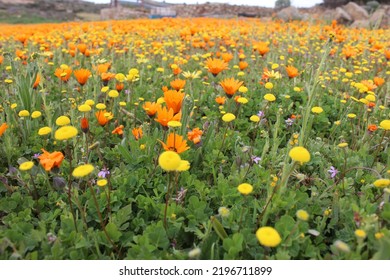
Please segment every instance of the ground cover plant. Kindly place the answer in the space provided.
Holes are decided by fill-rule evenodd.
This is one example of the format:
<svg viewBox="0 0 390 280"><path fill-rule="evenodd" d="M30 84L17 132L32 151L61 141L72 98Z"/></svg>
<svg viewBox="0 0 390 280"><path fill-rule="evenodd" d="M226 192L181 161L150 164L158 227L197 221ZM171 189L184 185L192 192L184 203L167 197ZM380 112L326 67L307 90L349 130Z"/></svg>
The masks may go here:
<svg viewBox="0 0 390 280"><path fill-rule="evenodd" d="M265 22L255 19L207 19L201 18L0 26L0 54L0 255L3 259L389 259L390 255L389 103L390 30L351 29L333 22Z"/></svg>

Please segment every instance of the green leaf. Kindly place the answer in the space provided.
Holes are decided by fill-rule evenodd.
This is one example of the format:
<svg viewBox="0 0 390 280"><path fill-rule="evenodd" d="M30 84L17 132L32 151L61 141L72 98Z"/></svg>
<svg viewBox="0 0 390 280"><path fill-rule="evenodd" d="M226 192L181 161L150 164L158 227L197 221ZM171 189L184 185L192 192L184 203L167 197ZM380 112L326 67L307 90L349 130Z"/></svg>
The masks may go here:
<svg viewBox="0 0 390 280"><path fill-rule="evenodd" d="M222 240L223 240L228 237L228 236L225 230L222 225L216 217L212 216L210 219L213 227L215 231Z"/></svg>
<svg viewBox="0 0 390 280"><path fill-rule="evenodd" d="M113 223L111 222L106 225L106 230L109 236L112 240L112 241L117 242L121 236L122 234L118 229L118 227Z"/></svg>

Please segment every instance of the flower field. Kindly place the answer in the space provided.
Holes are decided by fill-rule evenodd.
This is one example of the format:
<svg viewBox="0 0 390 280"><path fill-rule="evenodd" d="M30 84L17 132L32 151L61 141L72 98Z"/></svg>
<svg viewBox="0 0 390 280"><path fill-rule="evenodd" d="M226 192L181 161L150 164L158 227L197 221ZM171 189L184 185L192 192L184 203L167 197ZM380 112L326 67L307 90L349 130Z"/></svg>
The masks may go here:
<svg viewBox="0 0 390 280"><path fill-rule="evenodd" d="M390 155L389 151L390 123L390 29L351 29L333 22L264 22L257 19L171 19L0 26L0 259L196 259L390 259Z"/></svg>

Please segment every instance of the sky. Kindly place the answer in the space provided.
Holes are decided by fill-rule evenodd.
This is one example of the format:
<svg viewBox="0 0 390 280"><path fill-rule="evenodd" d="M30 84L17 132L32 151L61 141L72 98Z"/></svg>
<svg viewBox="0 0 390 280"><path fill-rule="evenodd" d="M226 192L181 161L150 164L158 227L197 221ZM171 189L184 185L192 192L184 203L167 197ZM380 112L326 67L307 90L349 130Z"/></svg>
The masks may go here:
<svg viewBox="0 0 390 280"><path fill-rule="evenodd" d="M192 4L210 2L228 3L234 5L249 5L253 6L274 7L275 5L275 1L277 0L166 0L167 3L177 3L181 4L183 3ZM290 0L292 5L296 7L311 7L315 5L324 2L321 0ZM83 0L85 1L99 3L110 3L110 0ZM161 2L163 1L156 0L156 1Z"/></svg>

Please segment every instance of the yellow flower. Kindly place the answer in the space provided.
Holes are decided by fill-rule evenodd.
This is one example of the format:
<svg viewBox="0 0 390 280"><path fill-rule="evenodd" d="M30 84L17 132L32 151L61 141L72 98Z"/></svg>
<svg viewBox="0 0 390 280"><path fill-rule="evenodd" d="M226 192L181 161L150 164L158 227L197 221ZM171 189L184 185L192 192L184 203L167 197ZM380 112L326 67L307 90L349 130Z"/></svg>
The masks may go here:
<svg viewBox="0 0 390 280"><path fill-rule="evenodd" d="M270 102L272 102L276 100L276 98L273 94L269 93L267 94L265 94L264 99Z"/></svg>
<svg viewBox="0 0 390 280"><path fill-rule="evenodd" d="M95 107L100 110L105 110L106 109L106 105L102 103L98 103L98 105L97 103Z"/></svg>
<svg viewBox="0 0 390 280"><path fill-rule="evenodd" d="M39 111L34 111L33 113L32 111L31 117L34 119L39 117L43 114Z"/></svg>
<svg viewBox="0 0 390 280"><path fill-rule="evenodd" d="M230 113L227 113L222 116L222 120L225 122L230 122L236 119L236 116L234 114Z"/></svg>
<svg viewBox="0 0 390 280"><path fill-rule="evenodd" d="M61 116L56 119L56 124L59 126L64 126L69 124L70 122L70 121L69 117L65 116Z"/></svg>
<svg viewBox="0 0 390 280"><path fill-rule="evenodd" d="M95 103L93 100L89 99L85 101L85 104L91 106L93 106Z"/></svg>
<svg viewBox="0 0 390 280"><path fill-rule="evenodd" d="M390 185L390 179L377 179L377 180L373 182L373 185L378 188L382 188L386 187Z"/></svg>
<svg viewBox="0 0 390 280"><path fill-rule="evenodd" d="M384 120L380 122L380 127L387 131L388 130L390 130L390 120Z"/></svg>
<svg viewBox="0 0 390 280"><path fill-rule="evenodd" d="M244 97L239 97L237 100L237 102L241 104L245 104L248 103L248 99Z"/></svg>
<svg viewBox="0 0 390 280"><path fill-rule="evenodd" d="M268 89L272 89L273 87L273 83L269 82L268 81L265 85L265 88Z"/></svg>
<svg viewBox="0 0 390 280"><path fill-rule="evenodd" d="M10 107L12 108L10 109L15 109L18 105L16 103L12 103Z"/></svg>
<svg viewBox="0 0 390 280"><path fill-rule="evenodd" d="M168 126L173 128L177 127L181 127L182 125L183 124L179 121L169 121L167 124Z"/></svg>
<svg viewBox="0 0 390 280"><path fill-rule="evenodd" d="M190 165L189 161L185 160L181 160L180 163L179 167L175 170L178 171L185 171L189 170L190 166Z"/></svg>
<svg viewBox="0 0 390 280"><path fill-rule="evenodd" d="M237 90L241 93L246 93L248 90L248 88L244 86L239 86L241 87Z"/></svg>
<svg viewBox="0 0 390 280"><path fill-rule="evenodd" d="M260 117L256 115L252 115L250 118L251 121L254 122L259 122L260 121Z"/></svg>
<svg viewBox="0 0 390 280"><path fill-rule="evenodd" d="M339 142L338 147L343 148L347 147L348 145L348 143L344 142L341 143L340 144Z"/></svg>
<svg viewBox="0 0 390 280"><path fill-rule="evenodd" d="M244 183L240 184L237 188L240 193L244 195L246 195L250 194L253 190L253 186L247 183Z"/></svg>
<svg viewBox="0 0 390 280"><path fill-rule="evenodd" d="M218 212L221 217L224 218L228 217L230 213L230 210L228 208L224 207L219 207Z"/></svg>
<svg viewBox="0 0 390 280"><path fill-rule="evenodd" d="M280 234L272 227L266 226L259 228L256 232L256 236L261 245L269 247L274 247L278 246L281 242L281 239Z"/></svg>
<svg viewBox="0 0 390 280"><path fill-rule="evenodd" d="M27 162L23 162L21 165L20 163L19 170L24 171L31 170L29 169L33 168L34 164L34 162L30 161L25 161Z"/></svg>
<svg viewBox="0 0 390 280"><path fill-rule="evenodd" d="M84 177L88 175L94 170L94 166L90 164L85 164L77 167L73 170L72 175L79 178Z"/></svg>
<svg viewBox="0 0 390 280"><path fill-rule="evenodd" d="M122 101L118 103L120 104L119 105L122 107L126 106L127 103Z"/></svg>
<svg viewBox="0 0 390 280"><path fill-rule="evenodd" d="M158 159L158 162L161 168L166 171L174 171L179 167L181 163L181 159L178 153L171 151L163 151L165 152L161 153Z"/></svg>
<svg viewBox="0 0 390 280"><path fill-rule="evenodd" d="M62 126L62 127L55 131L55 139L60 140L66 140L75 137L78 133L78 131L75 127L71 126Z"/></svg>
<svg viewBox="0 0 390 280"><path fill-rule="evenodd" d="M361 229L357 229L356 231L355 229L355 235L356 237L361 239L365 239L367 235L365 231Z"/></svg>
<svg viewBox="0 0 390 280"><path fill-rule="evenodd" d="M101 87L101 92L104 93L105 93L110 89L108 88L110 87L106 86L102 88Z"/></svg>
<svg viewBox="0 0 390 280"><path fill-rule="evenodd" d="M309 217L309 215L307 211L301 209L297 211L296 214L297 218L303 221L308 221Z"/></svg>
<svg viewBox="0 0 390 280"><path fill-rule="evenodd" d="M26 110L22 110L18 113L19 117L27 117L31 114Z"/></svg>
<svg viewBox="0 0 390 280"><path fill-rule="evenodd" d="M352 119L356 118L356 114L351 113L346 116L351 119Z"/></svg>
<svg viewBox="0 0 390 280"><path fill-rule="evenodd" d="M323 112L323 109L320 107L314 107L311 109L312 113L319 114Z"/></svg>
<svg viewBox="0 0 390 280"><path fill-rule="evenodd" d="M51 128L47 126L45 127L43 127L39 129L38 134L38 135L43 136L48 134L51 133Z"/></svg>
<svg viewBox="0 0 390 280"><path fill-rule="evenodd" d="M91 106L87 104L83 104L79 106L78 109L80 112L87 112L92 110Z"/></svg>
<svg viewBox="0 0 390 280"><path fill-rule="evenodd" d="M102 187L106 186L108 182L107 179L101 179L97 180L97 185L101 187Z"/></svg>
<svg viewBox="0 0 390 280"><path fill-rule="evenodd" d="M119 92L116 90L110 90L108 94L109 97L113 98L117 98L119 96Z"/></svg>
<svg viewBox="0 0 390 280"><path fill-rule="evenodd" d="M311 157L310 158L310 154L306 148L299 146L292 148L289 153L289 156L293 159L291 160L297 161L301 163L309 162Z"/></svg>
<svg viewBox="0 0 390 280"><path fill-rule="evenodd" d="M384 237L384 233L380 232L376 232L378 233L375 233L375 237L376 239L380 239Z"/></svg>
<svg viewBox="0 0 390 280"><path fill-rule="evenodd" d="M350 251L350 247L344 242L340 240L338 240L334 242L334 246L340 251L344 252L345 253L349 253Z"/></svg>

